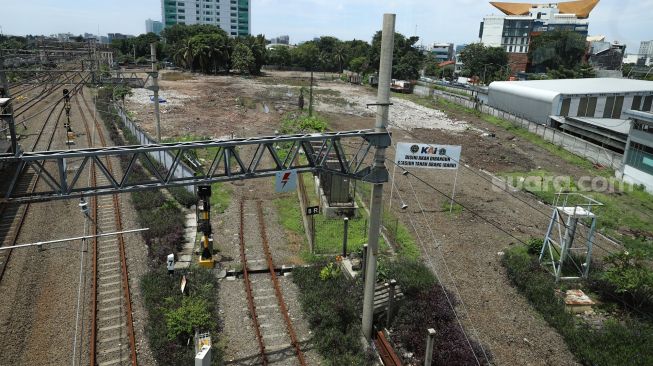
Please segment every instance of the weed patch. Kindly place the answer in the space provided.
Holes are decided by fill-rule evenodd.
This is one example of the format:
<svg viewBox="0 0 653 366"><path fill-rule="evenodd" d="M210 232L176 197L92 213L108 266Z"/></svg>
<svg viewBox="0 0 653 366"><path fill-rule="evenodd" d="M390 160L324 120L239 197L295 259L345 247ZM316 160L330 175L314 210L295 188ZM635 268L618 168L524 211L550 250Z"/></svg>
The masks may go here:
<svg viewBox="0 0 653 366"><path fill-rule="evenodd" d="M512 282L549 324L553 327L562 335L571 351L577 358L579 362L585 365L648 365L653 364L653 355L650 351L650 345L653 340L653 327L650 322L628 317L620 320L609 320L603 323L600 328L593 327L566 311L562 299L555 294L556 287L553 277L541 268L536 258L528 253L527 248L519 246L507 251L503 259L503 265L507 268L508 276Z"/></svg>
<svg viewBox="0 0 653 366"><path fill-rule="evenodd" d="M188 296L182 295L179 290L181 274L169 275L165 267L161 266L150 271L142 278L140 286L148 316L148 322L146 332L153 354L159 365L187 365L193 363L194 355L193 336L196 331L210 333L214 344L212 365L221 365L223 354L221 349L214 346L219 340L217 339L219 328L217 321L219 315L215 300L217 296L217 281L211 272L198 268L187 274Z"/></svg>

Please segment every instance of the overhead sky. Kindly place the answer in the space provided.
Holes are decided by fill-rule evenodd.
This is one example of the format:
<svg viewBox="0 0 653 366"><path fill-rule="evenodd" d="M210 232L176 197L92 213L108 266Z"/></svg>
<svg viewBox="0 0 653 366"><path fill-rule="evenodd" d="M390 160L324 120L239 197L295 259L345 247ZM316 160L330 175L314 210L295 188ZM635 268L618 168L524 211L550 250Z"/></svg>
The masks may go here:
<svg viewBox="0 0 653 366"><path fill-rule="evenodd" d="M418 35L424 44L436 42L470 43L478 40L479 25L484 15L500 13L485 0L252 0L252 33L265 34L268 38L283 35L289 35L292 43L309 40L322 35L332 35L342 39L361 39L369 41L376 30L381 29L382 13L397 13L397 31L406 35ZM0 26L4 34L48 34L70 32L76 34L87 32L105 34L111 32L138 34L145 32L144 21L148 18L161 19L161 0L103 0L2 0L0 7ZM590 15L590 35L607 35L608 40L624 42L628 45L627 52L637 53L640 40L653 40L653 32L650 24L653 11L653 0L602 0Z"/></svg>

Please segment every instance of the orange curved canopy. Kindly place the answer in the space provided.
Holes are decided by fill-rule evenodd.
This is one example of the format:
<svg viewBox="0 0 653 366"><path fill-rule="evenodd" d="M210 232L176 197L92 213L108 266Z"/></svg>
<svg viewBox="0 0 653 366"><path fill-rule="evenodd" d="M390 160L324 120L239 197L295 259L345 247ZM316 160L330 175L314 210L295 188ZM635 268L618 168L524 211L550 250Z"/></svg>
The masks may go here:
<svg viewBox="0 0 653 366"><path fill-rule="evenodd" d="M584 19L588 18L590 13L596 6L599 2L599 0L579 0L577 1L573 1L557 3L557 6L561 14L575 14L579 19ZM542 4L520 3L496 2L491 2L489 3L497 8L507 15L528 15L531 8L535 7Z"/></svg>

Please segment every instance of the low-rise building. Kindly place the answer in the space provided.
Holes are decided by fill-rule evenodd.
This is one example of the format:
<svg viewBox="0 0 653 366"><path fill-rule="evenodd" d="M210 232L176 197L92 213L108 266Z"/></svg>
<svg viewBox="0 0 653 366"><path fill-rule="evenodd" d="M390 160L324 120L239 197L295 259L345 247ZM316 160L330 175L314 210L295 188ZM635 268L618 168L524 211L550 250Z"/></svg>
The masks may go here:
<svg viewBox="0 0 653 366"><path fill-rule="evenodd" d="M494 82L489 85L488 105L534 122L560 129L615 151L623 152L626 146L628 130L628 117L625 112L630 109L640 111L651 112L653 104L653 82L649 81L618 78L594 78L590 79L571 79Z"/></svg>
<svg viewBox="0 0 653 366"><path fill-rule="evenodd" d="M429 48L429 53L433 55L439 63L440 62L449 61L453 60L454 56L454 45L451 43L433 43Z"/></svg>
<svg viewBox="0 0 653 366"><path fill-rule="evenodd" d="M653 113L634 110L630 110L625 113L632 120L628 137L626 150L624 156L622 176L623 180L632 184L644 185L648 191L653 193Z"/></svg>

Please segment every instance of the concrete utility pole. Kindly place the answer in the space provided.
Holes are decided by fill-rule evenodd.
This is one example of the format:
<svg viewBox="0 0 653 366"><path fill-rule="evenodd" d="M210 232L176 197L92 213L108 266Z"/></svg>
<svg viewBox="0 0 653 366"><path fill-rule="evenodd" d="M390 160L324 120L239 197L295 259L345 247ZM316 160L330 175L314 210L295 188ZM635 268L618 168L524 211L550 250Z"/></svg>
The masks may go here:
<svg viewBox="0 0 653 366"><path fill-rule="evenodd" d="M156 128L157 142L161 142L160 117L159 94L158 75L156 53L156 43L152 43L151 46L152 77L153 83L152 88L154 95L154 108L155 112Z"/></svg>
<svg viewBox="0 0 653 366"><path fill-rule="evenodd" d="M372 340L374 294L376 279L377 261L381 219L383 183L373 184L370 208L370 224L368 234L368 248L366 260L362 324L363 334L368 340ZM377 103L377 114L375 126L375 132L387 132L386 127L388 123L393 54L395 22L396 14L384 14L383 22ZM373 168L385 169L385 148L377 148L375 154Z"/></svg>

